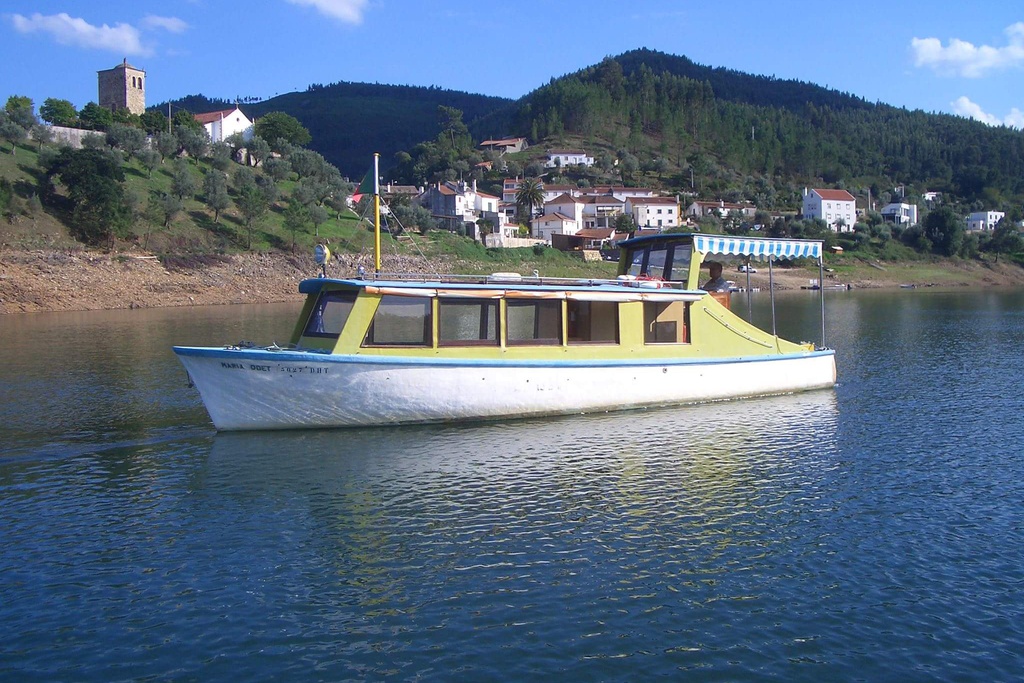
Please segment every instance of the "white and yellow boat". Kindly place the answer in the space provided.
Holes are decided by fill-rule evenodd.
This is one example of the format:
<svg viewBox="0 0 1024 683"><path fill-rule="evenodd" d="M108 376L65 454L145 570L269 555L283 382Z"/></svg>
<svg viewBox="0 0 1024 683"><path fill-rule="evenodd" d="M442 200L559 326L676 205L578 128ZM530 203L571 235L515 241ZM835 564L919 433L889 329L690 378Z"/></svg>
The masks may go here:
<svg viewBox="0 0 1024 683"><path fill-rule="evenodd" d="M558 279L503 273L482 277L371 276L348 279L321 277L301 281L300 289L307 297L288 347L175 347L218 430L252 430L360 426L585 413L724 400L834 387L836 376L834 351L811 343L793 343L756 327L729 310L729 293L699 290L700 263L716 254L765 260L821 257L821 242L674 234L635 238L621 244L620 275L616 280Z"/></svg>

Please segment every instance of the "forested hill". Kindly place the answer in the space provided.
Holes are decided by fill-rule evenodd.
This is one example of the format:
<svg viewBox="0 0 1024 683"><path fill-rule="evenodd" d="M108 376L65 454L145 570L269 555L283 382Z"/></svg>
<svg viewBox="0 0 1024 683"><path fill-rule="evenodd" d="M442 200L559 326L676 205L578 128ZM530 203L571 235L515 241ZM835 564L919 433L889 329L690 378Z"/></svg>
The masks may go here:
<svg viewBox="0 0 1024 683"><path fill-rule="evenodd" d="M635 155L641 164L660 158L678 172L693 171L704 179L703 191L714 196L732 188L754 200L749 186L815 183L859 188L876 184L891 189L896 184L951 193L968 202L980 202L991 206L1024 200L1024 133L1005 127L993 127L960 117L905 110L804 83L699 66L685 58L640 49L555 80L528 95L514 105L479 122L490 129L503 123L511 134L525 135L532 141L577 140L594 149Z"/></svg>
<svg viewBox="0 0 1024 683"><path fill-rule="evenodd" d="M351 177L361 176L373 152L380 152L385 169L393 164L396 151L416 151L418 143L435 140L441 127L438 106L460 109L474 141L506 135L526 136L538 154L545 146L582 145L597 156L634 157L641 169L659 167L657 177L670 189L688 189L691 176L699 193L716 199L728 195L754 201L766 207L793 204L798 188L810 183L845 187L852 190L892 188L900 184L919 193L928 190L944 192L968 205L996 209L1024 202L1024 133L1010 128L990 126L960 117L901 109L807 83L699 65L686 58L644 49L631 51L552 81L516 101L433 88L352 83L311 86L307 90L241 106L252 116L280 110L297 118L313 134L311 146ZM431 177L402 177L407 182L430 182L444 172L436 163L409 163L406 168L429 168ZM188 97L180 104L198 113L202 103ZM225 101L209 101L206 111L224 107ZM462 161L480 161L467 154ZM434 154L454 161L450 154Z"/></svg>
<svg viewBox="0 0 1024 683"><path fill-rule="evenodd" d="M482 116L511 103L509 99L448 90L439 88L340 82L328 85L313 84L305 91L284 94L264 101L240 105L246 115L259 117L273 111L281 111L295 117L308 129L312 137L310 148L320 153L345 174L354 178L360 178L371 165L373 152L381 153L382 165L389 166L396 152L411 148L422 140L434 137L439 129L438 106L446 106L461 110L467 123L471 123ZM235 103L198 96L190 96L170 104L198 113L233 107ZM165 104L157 106L166 110Z"/></svg>

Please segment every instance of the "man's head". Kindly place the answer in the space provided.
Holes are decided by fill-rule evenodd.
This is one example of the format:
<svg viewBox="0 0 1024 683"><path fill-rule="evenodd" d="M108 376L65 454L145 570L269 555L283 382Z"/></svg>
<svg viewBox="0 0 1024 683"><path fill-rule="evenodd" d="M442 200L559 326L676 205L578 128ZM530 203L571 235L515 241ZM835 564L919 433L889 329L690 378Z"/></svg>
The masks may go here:
<svg viewBox="0 0 1024 683"><path fill-rule="evenodd" d="M713 261L709 263L709 273L711 278L717 278L721 276L723 269L722 263Z"/></svg>

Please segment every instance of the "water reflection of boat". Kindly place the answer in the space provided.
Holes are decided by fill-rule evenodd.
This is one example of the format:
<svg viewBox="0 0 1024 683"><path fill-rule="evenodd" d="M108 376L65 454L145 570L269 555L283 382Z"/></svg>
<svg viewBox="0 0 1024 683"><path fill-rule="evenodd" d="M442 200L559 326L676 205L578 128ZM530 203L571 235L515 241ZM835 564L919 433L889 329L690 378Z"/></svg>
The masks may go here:
<svg viewBox="0 0 1024 683"><path fill-rule="evenodd" d="M346 431L343 436L332 430L311 430L264 433L222 433L215 435L210 456L211 468L230 480L238 477L263 479L252 484L310 492L324 488L350 487L356 479L367 482L400 481L411 488L404 495L415 495L414 489L423 486L459 487L464 475L494 479L513 480L526 476L584 476L595 468L603 470L625 462L666 463L691 469L709 466L728 469L791 459L798 453L827 456L834 451L838 408L834 392L810 392L704 406L692 406L496 423L411 426L407 429L361 428Z"/></svg>
<svg viewBox="0 0 1024 683"><path fill-rule="evenodd" d="M221 430L274 429L378 425L587 413L781 394L834 386L836 377L834 351L811 343L794 343L755 326L730 310L729 292L699 290L700 269L707 256L767 259L821 258L821 242L658 233L622 242L618 280L531 278L508 272L480 278L404 276L344 279L321 277L302 281L300 291L308 297L288 346L178 347L174 349L194 381L216 427Z"/></svg>

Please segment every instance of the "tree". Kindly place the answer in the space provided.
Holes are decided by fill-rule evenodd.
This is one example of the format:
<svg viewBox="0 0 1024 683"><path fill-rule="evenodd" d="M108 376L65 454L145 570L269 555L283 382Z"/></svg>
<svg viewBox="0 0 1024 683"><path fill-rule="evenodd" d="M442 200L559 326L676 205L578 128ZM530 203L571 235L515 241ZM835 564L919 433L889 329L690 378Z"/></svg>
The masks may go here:
<svg viewBox="0 0 1024 683"><path fill-rule="evenodd" d="M81 126L87 129L104 131L114 122L112 113L107 109L101 107L94 102L89 102L79 111L78 118Z"/></svg>
<svg viewBox="0 0 1024 683"><path fill-rule="evenodd" d="M50 126L39 124L34 124L31 129L31 137L37 142L37 151L41 150L43 145L51 143L53 140L53 132Z"/></svg>
<svg viewBox="0 0 1024 683"><path fill-rule="evenodd" d="M330 218L327 209L323 206L314 204L309 206L308 205L310 220L314 226L314 232L315 236L319 237L319 226L324 223Z"/></svg>
<svg viewBox="0 0 1024 683"><path fill-rule="evenodd" d="M107 144L121 150L129 157L136 155L146 145L146 137L143 130L123 124L115 123L108 128L106 138Z"/></svg>
<svg viewBox="0 0 1024 683"><path fill-rule="evenodd" d="M191 199L194 195L197 189L197 184L187 160L183 159L176 159L173 165L171 188L171 193L183 201L187 198Z"/></svg>
<svg viewBox="0 0 1024 683"><path fill-rule="evenodd" d="M112 245L114 238L125 234L130 224L130 212L125 200L123 184L124 176L121 166L108 154L98 150L86 149L76 150L64 148L47 171L48 179L58 178L67 189L68 195L74 205L71 228L76 237L85 242L96 244L106 242Z"/></svg>
<svg viewBox="0 0 1024 683"><path fill-rule="evenodd" d="M280 182L287 179L291 173L292 169L291 163L287 160L279 157L273 157L266 160L263 165L264 171L277 182Z"/></svg>
<svg viewBox="0 0 1024 683"><path fill-rule="evenodd" d="M182 130L189 130L197 132L205 130L202 124L195 118L193 114L184 109L180 109L173 114L172 120L174 132L178 133Z"/></svg>
<svg viewBox="0 0 1024 683"><path fill-rule="evenodd" d="M214 214L214 223L219 223L219 214L230 206L230 199L227 187L227 180L225 174L218 170L214 169L206 173L203 182L204 203Z"/></svg>
<svg viewBox="0 0 1024 683"><path fill-rule="evenodd" d="M156 148L163 158L175 156L181 148L177 135L172 132L161 132L156 135L155 140Z"/></svg>
<svg viewBox="0 0 1024 683"><path fill-rule="evenodd" d="M154 149L150 148L146 148L139 151L137 155L136 155L141 165L147 172L147 177L151 178L153 170L154 170L161 164L161 155Z"/></svg>
<svg viewBox="0 0 1024 683"><path fill-rule="evenodd" d="M283 140L293 145L303 146L309 143L312 139L308 130L295 118L283 112L271 112L258 119L254 125L255 135L276 145L278 140Z"/></svg>
<svg viewBox="0 0 1024 683"><path fill-rule="evenodd" d="M77 123L77 118L78 114L75 108L71 102L65 99L47 98L39 108L39 114L43 121L55 126L74 127Z"/></svg>
<svg viewBox="0 0 1024 683"><path fill-rule="evenodd" d="M5 106L5 111L12 121L27 131L34 125L39 123L34 113L34 105L30 98L23 96L15 96L11 95L8 99Z"/></svg>
<svg viewBox="0 0 1024 683"><path fill-rule="evenodd" d="M163 132L168 132L168 118L160 111L155 109L151 109L144 112L140 117L140 123L142 127L148 134L153 135Z"/></svg>
<svg viewBox="0 0 1024 683"><path fill-rule="evenodd" d="M986 251L996 254L996 261L998 264L999 254L1014 254L1024 250L1024 240L1021 235L1013 220L1006 216L998 223L986 245Z"/></svg>
<svg viewBox="0 0 1024 683"><path fill-rule="evenodd" d="M247 144L246 150L249 158L249 164L253 166L258 166L271 155L271 148L264 138L255 135Z"/></svg>
<svg viewBox="0 0 1024 683"><path fill-rule="evenodd" d="M310 220L309 209L300 201L292 196L284 212L284 226L289 229L292 235L292 250L294 251L296 243L296 235L298 231L303 229Z"/></svg>
<svg viewBox="0 0 1024 683"><path fill-rule="evenodd" d="M964 239L965 227L961 218L956 215L950 207L943 206L927 215L924 221L922 234L932 245L932 249L938 253L948 256L952 256L958 253Z"/></svg>
<svg viewBox="0 0 1024 683"><path fill-rule="evenodd" d="M242 215L247 232L247 242L246 249L251 249L253 227L266 213L269 205L264 195L255 183L248 185L239 193L236 203Z"/></svg>
<svg viewBox="0 0 1024 683"><path fill-rule="evenodd" d="M184 209L184 204L180 198L168 193L163 193L156 203L159 209L159 214L162 218L162 224L164 228L168 228L170 224Z"/></svg>
<svg viewBox="0 0 1024 683"><path fill-rule="evenodd" d="M4 111L0 111L0 137L7 141L11 144L11 154L16 156L17 144L27 136L27 131L10 118L10 116Z"/></svg>
<svg viewBox="0 0 1024 683"><path fill-rule="evenodd" d="M543 187L539 179L535 178L531 178L522 180L516 194L516 203L520 213L532 221L534 207L542 204L544 199L544 194ZM526 209L525 213L522 211Z"/></svg>
<svg viewBox="0 0 1024 683"><path fill-rule="evenodd" d="M201 127L198 129L187 127L181 127L177 129L178 140L185 152L197 163L199 159L206 155L210 144L210 139L205 129Z"/></svg>
<svg viewBox="0 0 1024 683"><path fill-rule="evenodd" d="M227 171L230 167L232 154L230 146L223 142L217 142L210 146L211 165L216 169L220 171Z"/></svg>

